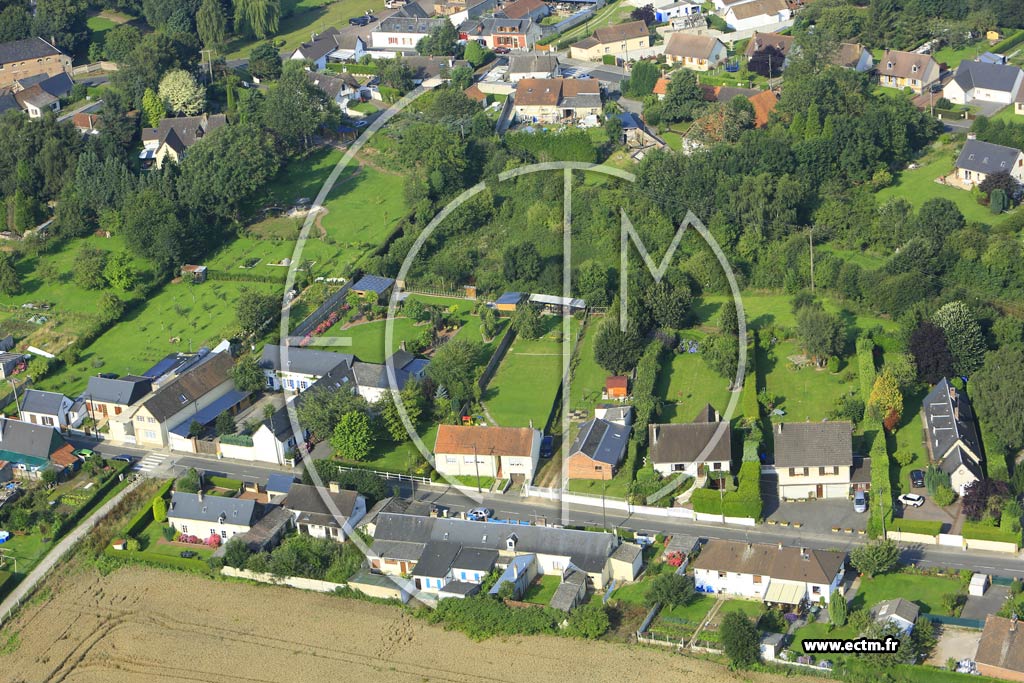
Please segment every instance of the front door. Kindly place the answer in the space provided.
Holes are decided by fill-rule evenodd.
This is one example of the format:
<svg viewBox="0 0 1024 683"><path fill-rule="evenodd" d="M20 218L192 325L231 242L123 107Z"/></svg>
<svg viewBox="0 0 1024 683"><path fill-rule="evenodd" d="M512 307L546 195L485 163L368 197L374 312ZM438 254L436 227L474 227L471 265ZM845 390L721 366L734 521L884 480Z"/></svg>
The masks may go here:
<svg viewBox="0 0 1024 683"><path fill-rule="evenodd" d="M702 463L698 465L698 477L704 476L706 472L706 464Z"/></svg>
<svg viewBox="0 0 1024 683"><path fill-rule="evenodd" d="M816 497L818 498L822 498L823 496L823 485L819 483L816 487Z"/></svg>

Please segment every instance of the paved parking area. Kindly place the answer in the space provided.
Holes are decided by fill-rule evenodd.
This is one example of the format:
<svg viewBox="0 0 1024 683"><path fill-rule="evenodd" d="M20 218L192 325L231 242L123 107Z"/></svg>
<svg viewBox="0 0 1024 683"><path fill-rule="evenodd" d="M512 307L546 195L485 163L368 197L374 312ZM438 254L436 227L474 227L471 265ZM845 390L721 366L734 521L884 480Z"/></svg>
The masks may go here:
<svg viewBox="0 0 1024 683"><path fill-rule="evenodd" d="M920 507L902 506L904 505L897 503L896 515L910 520L939 521L944 524L943 533L950 533L950 530L956 519L958 508L957 503L946 508L939 507L921 488L913 492L925 496L925 503Z"/></svg>
<svg viewBox="0 0 1024 683"><path fill-rule="evenodd" d="M978 630L941 625L937 646L933 649L931 657L925 662L930 665L942 668L946 668L946 663L951 657L958 660L967 659L974 659L977 651L982 632Z"/></svg>
<svg viewBox="0 0 1024 683"><path fill-rule="evenodd" d="M967 619L975 619L983 622L988 615L998 612L1009 596L1010 591L1008 586L991 585L983 596L969 596L961 612L961 617Z"/></svg>
<svg viewBox="0 0 1024 683"><path fill-rule="evenodd" d="M800 524L801 528L811 531L832 533L834 527L861 531L865 529L868 515L864 513L856 513L853 509L853 501L846 499L834 499L799 502L778 501L777 497L773 499L766 499L765 510L768 522Z"/></svg>

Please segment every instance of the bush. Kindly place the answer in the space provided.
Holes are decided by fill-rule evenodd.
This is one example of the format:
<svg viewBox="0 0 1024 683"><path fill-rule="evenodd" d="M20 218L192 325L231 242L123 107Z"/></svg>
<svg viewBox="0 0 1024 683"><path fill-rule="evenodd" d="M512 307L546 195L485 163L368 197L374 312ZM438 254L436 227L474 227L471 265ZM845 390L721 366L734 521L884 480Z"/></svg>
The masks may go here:
<svg viewBox="0 0 1024 683"><path fill-rule="evenodd" d="M944 485L940 485L933 495L933 499L936 505L943 507L950 505L954 502L956 495L950 486Z"/></svg>
<svg viewBox="0 0 1024 683"><path fill-rule="evenodd" d="M904 451L898 451L892 456L901 467L909 466L915 457L915 453L903 450Z"/></svg>
<svg viewBox="0 0 1024 683"><path fill-rule="evenodd" d="M738 517L758 519L762 512L762 502L760 494L760 463L756 462L743 462L739 472L737 490L722 494L719 490L703 489L695 491L690 499L695 511L708 514L723 514L730 517Z"/></svg>
<svg viewBox="0 0 1024 683"><path fill-rule="evenodd" d="M208 484L215 487L236 491L241 490L243 483L241 480L218 476L209 476L207 479Z"/></svg>
<svg viewBox="0 0 1024 683"><path fill-rule="evenodd" d="M901 519L894 519L892 523L892 531L901 531L907 533L912 533L933 536L941 534L942 522L936 521Z"/></svg>
<svg viewBox="0 0 1024 683"><path fill-rule="evenodd" d="M1019 531L1015 532L1009 529L1004 529L993 526L985 522L974 522L969 520L965 520L961 533L965 539L970 539L1012 543L1020 546L1021 534Z"/></svg>
<svg viewBox="0 0 1024 683"><path fill-rule="evenodd" d="M177 532L173 526L162 526L161 531L162 537L167 541L174 541Z"/></svg>
<svg viewBox="0 0 1024 683"><path fill-rule="evenodd" d="M870 399L871 393L874 386L877 373L874 361L874 342L868 338L864 337L858 339L856 345L856 353L858 361L859 373L859 378L861 389L862 399L866 406Z"/></svg>
<svg viewBox="0 0 1024 683"><path fill-rule="evenodd" d="M950 475L940 470L933 465L929 465L925 472L925 481L926 489L930 495L935 496L938 490L943 487L949 490L952 495L951 480Z"/></svg>
<svg viewBox="0 0 1024 683"><path fill-rule="evenodd" d="M439 601L436 609L424 614L429 623L442 624L447 628L458 630L475 640L481 640L495 636L553 634L557 632L558 624L565 618L563 613L548 607L535 607L519 609L512 609L487 595L479 595L464 599L449 599Z"/></svg>
<svg viewBox="0 0 1024 683"><path fill-rule="evenodd" d="M840 362L839 358L835 356L831 356L828 360L827 365L828 371L833 374L839 373Z"/></svg>

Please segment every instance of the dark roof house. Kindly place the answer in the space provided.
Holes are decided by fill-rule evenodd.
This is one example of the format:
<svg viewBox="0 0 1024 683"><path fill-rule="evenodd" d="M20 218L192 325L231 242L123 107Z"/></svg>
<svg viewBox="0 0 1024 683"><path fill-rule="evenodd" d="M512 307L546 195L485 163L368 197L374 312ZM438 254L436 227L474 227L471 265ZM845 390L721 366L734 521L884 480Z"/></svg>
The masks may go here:
<svg viewBox="0 0 1024 683"><path fill-rule="evenodd" d="M580 429L568 452L569 458L577 454L582 454L595 461L615 466L622 462L626 452L631 428L612 423L602 419L592 419L582 424Z"/></svg>
<svg viewBox="0 0 1024 683"><path fill-rule="evenodd" d="M667 469L680 469L672 466L698 462L698 458L707 450L702 462L728 463L732 458L731 429L728 422L722 422L716 410L711 405L705 405L691 423L659 424L648 425L650 447L649 456L656 469L663 471Z"/></svg>
<svg viewBox="0 0 1024 683"><path fill-rule="evenodd" d="M90 377L84 397L89 401L124 405L131 405L151 392L152 384L152 378L131 375L127 375L119 378L112 379L96 376Z"/></svg>
<svg viewBox="0 0 1024 683"><path fill-rule="evenodd" d="M351 354L292 346L286 348L275 344L268 344L264 346L259 364L265 371L280 372L286 372L320 377L344 363L352 364L356 357Z"/></svg>
<svg viewBox="0 0 1024 683"><path fill-rule="evenodd" d="M202 522L252 526L262 515L263 511L262 506L252 499L232 498L175 491L172 495L171 503L168 509L168 518Z"/></svg>
<svg viewBox="0 0 1024 683"><path fill-rule="evenodd" d="M360 496L356 491L347 490L321 489L315 486L300 484L292 484L282 505L294 513L296 524L306 524L325 527L343 528L345 521L340 521L324 499L325 494L331 500L337 511L346 520L352 516Z"/></svg>
<svg viewBox="0 0 1024 683"><path fill-rule="evenodd" d="M159 422L163 422L197 401L203 396L230 379L229 372L234 363L229 353L217 353L209 356L205 361L179 376L153 393L142 405Z"/></svg>
<svg viewBox="0 0 1024 683"><path fill-rule="evenodd" d="M744 574L767 575L773 579L829 585L844 565L847 553L767 544L754 544L716 539L711 539L703 546L699 555L690 565L695 569L732 572Z"/></svg>
<svg viewBox="0 0 1024 683"><path fill-rule="evenodd" d="M778 423L774 431L775 463L776 467L825 467L829 466L852 467L853 462L852 443L852 425L848 422Z"/></svg>
<svg viewBox="0 0 1024 683"><path fill-rule="evenodd" d="M975 139L967 139L956 161L956 168L968 170L986 175L1003 172L1011 173L1020 160L1022 152L1015 148L990 143Z"/></svg>
<svg viewBox="0 0 1024 683"><path fill-rule="evenodd" d="M968 479L978 480L983 478L982 455L980 443L970 402L965 393L957 390L943 377L923 400L922 409L927 427L927 445L932 461L944 472L953 476L962 466L969 474Z"/></svg>
<svg viewBox="0 0 1024 683"><path fill-rule="evenodd" d="M964 61L958 66L953 80L966 92L974 88L1011 93L1021 77L1021 69L1015 65L995 64L977 61Z"/></svg>

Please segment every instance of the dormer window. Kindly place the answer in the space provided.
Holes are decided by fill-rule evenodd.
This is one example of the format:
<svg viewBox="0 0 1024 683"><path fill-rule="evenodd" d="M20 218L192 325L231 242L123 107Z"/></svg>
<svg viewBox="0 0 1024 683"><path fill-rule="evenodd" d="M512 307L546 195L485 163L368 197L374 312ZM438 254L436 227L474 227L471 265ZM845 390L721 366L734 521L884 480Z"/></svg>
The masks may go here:
<svg viewBox="0 0 1024 683"><path fill-rule="evenodd" d="M919 70L918 65L914 64L912 68L912 72L916 73Z"/></svg>
<svg viewBox="0 0 1024 683"><path fill-rule="evenodd" d="M887 68L891 70L892 69L894 65L891 61L887 63Z"/></svg>

